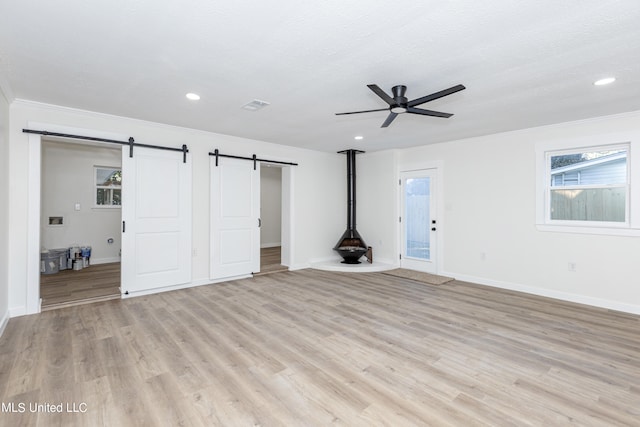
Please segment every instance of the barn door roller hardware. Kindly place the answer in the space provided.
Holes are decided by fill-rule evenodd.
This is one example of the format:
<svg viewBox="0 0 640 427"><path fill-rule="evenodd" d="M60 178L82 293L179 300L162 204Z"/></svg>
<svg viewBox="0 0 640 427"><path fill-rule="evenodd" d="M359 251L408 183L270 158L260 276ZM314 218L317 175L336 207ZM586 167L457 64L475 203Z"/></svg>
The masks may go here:
<svg viewBox="0 0 640 427"><path fill-rule="evenodd" d="M275 164L282 164L287 165L298 166L297 163L278 161L271 160L258 158L254 153L251 157L246 157L231 155L221 154L218 149L215 149L214 152L209 152L209 155L215 157L215 166L218 167L218 162L220 157L232 158L236 159L249 160L254 162L254 170L256 170L256 165L257 161L270 163Z"/></svg>
<svg viewBox="0 0 640 427"><path fill-rule="evenodd" d="M183 152L183 163L186 163L186 156L189 151L186 145L184 143L181 148L168 147L148 144L135 143L133 137L130 137L128 141L121 141L109 139L60 133L46 131L23 129L23 133L38 134L46 136L62 137L64 138L79 139L100 142L112 143L129 146L129 157L133 157L133 150L134 146L172 151Z"/></svg>

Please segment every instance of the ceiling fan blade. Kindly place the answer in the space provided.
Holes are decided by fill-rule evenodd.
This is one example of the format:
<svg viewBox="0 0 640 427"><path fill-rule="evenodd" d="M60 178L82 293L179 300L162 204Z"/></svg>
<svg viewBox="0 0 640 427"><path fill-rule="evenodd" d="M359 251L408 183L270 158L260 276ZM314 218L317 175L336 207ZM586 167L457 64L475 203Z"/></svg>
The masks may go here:
<svg viewBox="0 0 640 427"><path fill-rule="evenodd" d="M335 115L344 115L355 114L372 112L383 111L387 111L390 109L388 108L384 108L380 109L366 110L361 111L349 112L339 113L335 113Z"/></svg>
<svg viewBox="0 0 640 427"><path fill-rule="evenodd" d="M410 113L423 115L437 117L448 118L452 116L453 114L424 109L412 107L407 107L407 113Z"/></svg>
<svg viewBox="0 0 640 427"><path fill-rule="evenodd" d="M395 100L388 95L380 88L375 84L369 84L368 87L381 98L387 103L390 105L395 105Z"/></svg>
<svg viewBox="0 0 640 427"><path fill-rule="evenodd" d="M465 89L465 86L461 84L449 88L420 98L409 101L407 104L408 107L412 107L452 94Z"/></svg>
<svg viewBox="0 0 640 427"><path fill-rule="evenodd" d="M388 127L391 123L397 116L399 114L391 112L390 113L384 123L383 123L381 127L384 128Z"/></svg>

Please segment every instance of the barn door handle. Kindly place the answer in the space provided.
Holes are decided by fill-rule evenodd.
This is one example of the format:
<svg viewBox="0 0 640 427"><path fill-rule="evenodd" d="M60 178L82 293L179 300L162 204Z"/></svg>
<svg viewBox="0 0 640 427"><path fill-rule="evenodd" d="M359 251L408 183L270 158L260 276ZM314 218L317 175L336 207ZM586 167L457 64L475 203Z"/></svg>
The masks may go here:
<svg viewBox="0 0 640 427"><path fill-rule="evenodd" d="M122 221L122 233L126 232L125 231L125 221Z"/></svg>
<svg viewBox="0 0 640 427"><path fill-rule="evenodd" d="M258 218L258 226L260 229L261 225L261 218Z"/></svg>

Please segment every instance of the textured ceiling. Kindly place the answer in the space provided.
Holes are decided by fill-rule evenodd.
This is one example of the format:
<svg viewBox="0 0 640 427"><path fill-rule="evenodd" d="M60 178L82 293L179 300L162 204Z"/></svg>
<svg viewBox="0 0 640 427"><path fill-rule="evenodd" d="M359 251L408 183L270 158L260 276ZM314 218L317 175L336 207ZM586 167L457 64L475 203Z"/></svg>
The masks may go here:
<svg viewBox="0 0 640 427"><path fill-rule="evenodd" d="M298 1L132 0L47 2L31 0L0 0L0 74L6 90L13 97L331 152L351 147L370 151L419 145L635 110L640 110L640 2L631 0L449 1ZM382 108L386 105L365 86L374 82L388 92L393 85L406 84L409 100L462 83L468 89L421 106L455 114L447 119L402 114L388 128L380 129L387 112L335 117L336 112ZM256 113L239 108L255 98L272 104ZM610 74L618 78L611 86L595 87L592 81ZM187 91L201 94L201 100L193 103L185 98ZM354 135L364 135L363 141L353 141Z"/></svg>

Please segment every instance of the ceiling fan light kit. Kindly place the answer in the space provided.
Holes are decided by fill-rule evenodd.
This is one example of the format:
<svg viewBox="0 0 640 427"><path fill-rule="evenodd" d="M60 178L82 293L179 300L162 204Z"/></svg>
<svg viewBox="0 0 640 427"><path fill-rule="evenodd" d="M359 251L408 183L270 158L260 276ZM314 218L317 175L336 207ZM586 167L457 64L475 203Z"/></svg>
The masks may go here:
<svg viewBox="0 0 640 427"><path fill-rule="evenodd" d="M369 84L368 87L389 105L388 107L379 109L340 113L336 113L336 115L344 115L383 111L388 110L389 114L381 127L388 127L399 114L407 113L444 118L449 118L454 114L418 108L416 106L426 103L460 91L465 89L464 85L460 84L444 90L409 101L405 95L407 87L403 85L397 85L392 88L392 96L390 96L375 84Z"/></svg>

